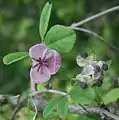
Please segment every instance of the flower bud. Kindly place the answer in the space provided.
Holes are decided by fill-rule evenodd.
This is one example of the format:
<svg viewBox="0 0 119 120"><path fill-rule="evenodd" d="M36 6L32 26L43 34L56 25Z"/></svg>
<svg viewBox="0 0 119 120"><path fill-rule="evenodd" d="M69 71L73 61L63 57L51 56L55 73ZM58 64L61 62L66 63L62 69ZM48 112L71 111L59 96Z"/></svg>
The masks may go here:
<svg viewBox="0 0 119 120"><path fill-rule="evenodd" d="M103 77L99 77L101 78L97 79L95 84L96 86L101 87L101 86L103 82Z"/></svg>
<svg viewBox="0 0 119 120"><path fill-rule="evenodd" d="M108 65L105 63L103 63L102 69L105 71L109 70L108 69Z"/></svg>
<svg viewBox="0 0 119 120"><path fill-rule="evenodd" d="M80 80L80 87L84 89L87 88L87 84L85 82L81 82Z"/></svg>
<svg viewBox="0 0 119 120"><path fill-rule="evenodd" d="M52 84L48 83L50 84L46 84L45 87L48 89L52 89Z"/></svg>
<svg viewBox="0 0 119 120"><path fill-rule="evenodd" d="M80 53L80 56L83 58L87 58L88 57L88 53Z"/></svg>
<svg viewBox="0 0 119 120"><path fill-rule="evenodd" d="M101 71L100 66L96 65L94 68L94 70L96 73Z"/></svg>

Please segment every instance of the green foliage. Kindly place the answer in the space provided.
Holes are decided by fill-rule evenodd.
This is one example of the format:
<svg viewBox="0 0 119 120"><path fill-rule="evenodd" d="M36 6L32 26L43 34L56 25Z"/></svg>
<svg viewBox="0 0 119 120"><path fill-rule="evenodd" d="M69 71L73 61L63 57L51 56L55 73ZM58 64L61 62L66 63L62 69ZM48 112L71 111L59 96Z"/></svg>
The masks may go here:
<svg viewBox="0 0 119 120"><path fill-rule="evenodd" d="M8 104L6 105L1 105L0 110L0 120L5 120L9 119L9 117L11 114L11 108ZM8 112L3 112L6 111Z"/></svg>
<svg viewBox="0 0 119 120"><path fill-rule="evenodd" d="M70 28L60 25L56 25L52 27L47 33L45 38L45 42L48 46L49 48L54 49L60 52L69 52L73 47L75 43L76 39L76 35L74 31Z"/></svg>
<svg viewBox="0 0 119 120"><path fill-rule="evenodd" d="M119 99L119 88L114 88L116 89L113 89L108 93L104 96L102 97L104 104L108 104L114 102L118 99Z"/></svg>
<svg viewBox="0 0 119 120"><path fill-rule="evenodd" d="M39 91L45 89L44 85L42 84L37 84L37 90Z"/></svg>
<svg viewBox="0 0 119 120"><path fill-rule="evenodd" d="M67 96L63 96L59 102L57 106L57 111L59 115L59 116L63 116L67 115L68 109L68 101Z"/></svg>
<svg viewBox="0 0 119 120"><path fill-rule="evenodd" d="M33 120L33 119L35 112L33 112L33 111L29 109L29 110L26 108L22 108L22 110L21 108L19 112L23 115L20 117L16 117L16 119L14 120ZM36 120L38 120L37 118Z"/></svg>
<svg viewBox="0 0 119 120"><path fill-rule="evenodd" d="M20 21L18 28L19 29L14 32L16 32L15 37L16 38L23 39L27 33L28 32L28 28L32 26L33 24L33 20L32 19L24 18L24 19Z"/></svg>
<svg viewBox="0 0 119 120"><path fill-rule="evenodd" d="M0 116L0 120L4 120L4 117Z"/></svg>
<svg viewBox="0 0 119 120"><path fill-rule="evenodd" d="M55 96L57 97L53 97L48 103L48 105L46 105L45 109L44 107L43 115L45 118L51 113L53 109L58 103L62 96Z"/></svg>
<svg viewBox="0 0 119 120"><path fill-rule="evenodd" d="M75 87L70 91L70 95L72 99L74 102L82 104L82 105L87 104L91 104L94 100L96 96L94 89L91 87L90 87L83 89L78 86Z"/></svg>
<svg viewBox="0 0 119 120"><path fill-rule="evenodd" d="M42 41L44 40L44 36L45 36L47 30L50 17L52 6L52 4L50 4L47 2L42 11L40 19L39 30Z"/></svg>
<svg viewBox="0 0 119 120"><path fill-rule="evenodd" d="M10 53L3 58L3 62L4 64L9 65L13 63L23 59L27 57L28 55L28 53L26 52L13 52L15 53Z"/></svg>
<svg viewBox="0 0 119 120"><path fill-rule="evenodd" d="M53 108L57 107L57 111L60 117L61 115L62 117L66 115L68 111L68 101L67 96L55 96L57 97L53 97L48 103L48 105L46 105L45 109L44 107L43 115L45 118L52 112Z"/></svg>

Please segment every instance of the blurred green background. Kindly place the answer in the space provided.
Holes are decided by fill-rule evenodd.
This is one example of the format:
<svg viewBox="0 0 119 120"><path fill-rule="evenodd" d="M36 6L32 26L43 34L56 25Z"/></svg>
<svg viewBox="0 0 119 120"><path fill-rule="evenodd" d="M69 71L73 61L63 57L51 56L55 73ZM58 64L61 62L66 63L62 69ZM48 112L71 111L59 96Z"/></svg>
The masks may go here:
<svg viewBox="0 0 119 120"><path fill-rule="evenodd" d="M38 29L39 27L39 20L42 9L47 1L48 0L0 0L0 93L18 94L28 89L30 81L29 78L29 72L30 66L28 61L26 60L15 63L9 66L4 65L2 61L3 56L11 52L22 51L28 51L29 47L35 44L40 43L40 38ZM110 70L106 73L104 89L106 91L112 87L117 82L117 78L119 74L119 49L114 49L109 46L113 45L118 48L119 46L119 11L115 11L105 16L90 22L82 26L80 26L91 30L97 33L104 38L107 44L94 37L80 31L76 31L77 37L77 41L74 47L70 53L63 54L63 64L67 70L62 70L57 74L58 78L57 80L56 76L53 81L53 87L56 88L65 90L64 88L70 85L69 81L72 81L69 79L73 77L77 74L75 57L79 52L83 51L92 52L96 53L97 58L102 60L111 61ZM99 12L117 5L119 5L119 0L49 0L49 2L53 4L53 7L50 22L49 29L52 25L59 24L68 26L75 22L77 22L87 17Z"/></svg>

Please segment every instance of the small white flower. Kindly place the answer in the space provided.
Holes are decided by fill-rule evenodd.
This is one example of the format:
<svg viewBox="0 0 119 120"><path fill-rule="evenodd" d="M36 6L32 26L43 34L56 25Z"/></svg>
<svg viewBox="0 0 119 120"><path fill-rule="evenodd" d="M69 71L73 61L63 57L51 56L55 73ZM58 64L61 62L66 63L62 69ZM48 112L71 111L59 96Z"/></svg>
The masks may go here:
<svg viewBox="0 0 119 120"><path fill-rule="evenodd" d="M99 66L100 68L101 69L102 69L103 63L103 61L91 61L90 64L95 67L95 66Z"/></svg>
<svg viewBox="0 0 119 120"><path fill-rule="evenodd" d="M76 59L78 66L83 67L88 64L94 59L93 55L88 56L85 58L84 58L79 55L76 57Z"/></svg>
<svg viewBox="0 0 119 120"><path fill-rule="evenodd" d="M91 77L95 80L96 80L100 78L101 76L101 72L98 72L96 73Z"/></svg>
<svg viewBox="0 0 119 120"><path fill-rule="evenodd" d="M90 65L86 65L83 69L82 74L86 75L91 76L92 80L90 81L94 81L100 78L101 76L101 69L98 63L99 62L92 62L97 64L93 65L95 64L91 65L90 63Z"/></svg>
<svg viewBox="0 0 119 120"><path fill-rule="evenodd" d="M89 54L85 53L82 55L78 55L76 58L76 59L78 66L83 67L81 74L78 74L76 77L76 79L80 81L81 82L83 82L87 84L94 84L98 82L99 82L99 81L102 76L102 73L104 69L105 71L109 68L108 67L105 63L105 66L103 61L97 61L95 60L95 56L93 55L88 56L88 55Z"/></svg>
<svg viewBox="0 0 119 120"><path fill-rule="evenodd" d="M78 74L76 77L76 79L80 81L85 83L89 83L92 82L91 76L87 75Z"/></svg>
<svg viewBox="0 0 119 120"><path fill-rule="evenodd" d="M93 75L95 71L93 70L95 70L93 66L91 65L86 65L83 69L83 74L88 75Z"/></svg>
<svg viewBox="0 0 119 120"><path fill-rule="evenodd" d="M98 67L99 65L102 70L103 62L103 61L98 61Z"/></svg>

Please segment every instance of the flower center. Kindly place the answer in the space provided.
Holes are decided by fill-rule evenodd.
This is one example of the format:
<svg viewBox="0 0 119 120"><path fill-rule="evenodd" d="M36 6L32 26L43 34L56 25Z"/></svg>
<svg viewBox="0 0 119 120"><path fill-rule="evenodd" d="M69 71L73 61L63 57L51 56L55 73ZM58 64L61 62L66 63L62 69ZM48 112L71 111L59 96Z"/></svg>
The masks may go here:
<svg viewBox="0 0 119 120"><path fill-rule="evenodd" d="M36 60L36 64L32 66L33 69L37 67L37 72L39 72L39 70L40 70L42 66L48 66L48 61L44 59L42 60L40 56L38 59L32 58L35 62Z"/></svg>

